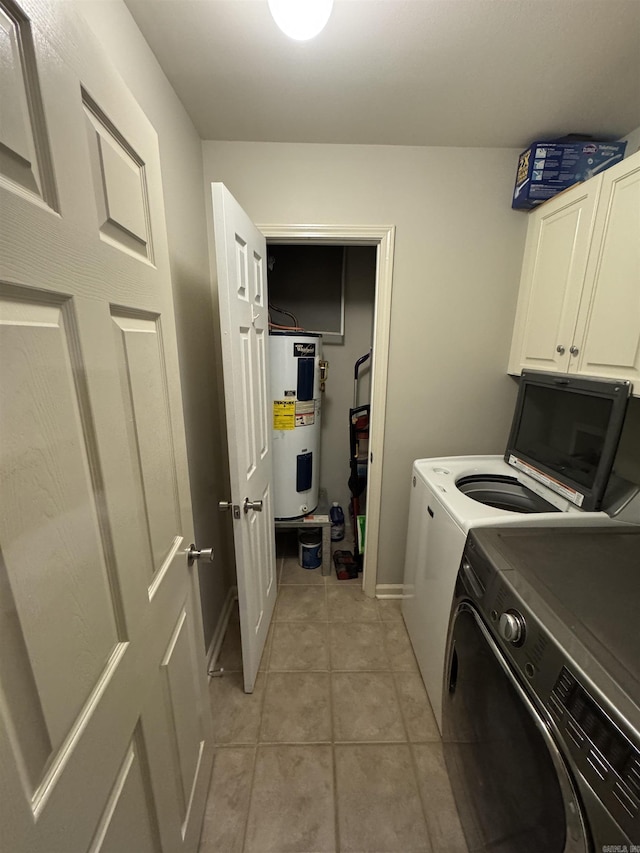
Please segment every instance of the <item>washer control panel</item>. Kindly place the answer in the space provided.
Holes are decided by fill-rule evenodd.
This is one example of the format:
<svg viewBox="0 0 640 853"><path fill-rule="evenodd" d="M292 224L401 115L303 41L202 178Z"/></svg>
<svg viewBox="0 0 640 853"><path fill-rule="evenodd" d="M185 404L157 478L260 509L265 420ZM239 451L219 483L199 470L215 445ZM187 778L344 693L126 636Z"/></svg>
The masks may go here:
<svg viewBox="0 0 640 853"><path fill-rule="evenodd" d="M640 751L638 747L569 670L563 666L546 704L563 736L575 762L595 792L630 838L640 838Z"/></svg>

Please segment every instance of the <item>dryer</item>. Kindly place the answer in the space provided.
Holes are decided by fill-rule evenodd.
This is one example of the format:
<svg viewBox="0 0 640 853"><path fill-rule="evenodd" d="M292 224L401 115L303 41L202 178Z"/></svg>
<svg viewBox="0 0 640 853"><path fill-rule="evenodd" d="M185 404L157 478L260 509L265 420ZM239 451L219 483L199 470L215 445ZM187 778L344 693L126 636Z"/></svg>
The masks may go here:
<svg viewBox="0 0 640 853"><path fill-rule="evenodd" d="M640 841L640 641L637 629L637 602L640 595L640 527L612 526L597 528L514 529L476 529L470 534L456 583L449 631L445 679L443 752L469 850L508 853L593 853L605 850L627 851L637 849Z"/></svg>

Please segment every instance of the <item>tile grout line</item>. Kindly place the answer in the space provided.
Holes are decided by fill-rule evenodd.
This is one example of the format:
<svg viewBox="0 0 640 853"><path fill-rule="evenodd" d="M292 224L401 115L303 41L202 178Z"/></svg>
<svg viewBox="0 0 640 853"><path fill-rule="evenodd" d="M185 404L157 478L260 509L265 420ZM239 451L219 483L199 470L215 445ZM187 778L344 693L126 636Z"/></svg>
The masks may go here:
<svg viewBox="0 0 640 853"><path fill-rule="evenodd" d="M391 667L391 674L397 703L406 737L406 745L408 749L410 761L414 776L414 781L424 823L430 853L433 853L433 846L429 826L425 804L422 795L419 779L417 763L415 757L413 745L410 739L410 734L405 712L402 707L402 703L396 676L398 671ZM383 631L383 642L388 656L386 632ZM404 626L404 619L402 623Z"/></svg>
<svg viewBox="0 0 640 853"><path fill-rule="evenodd" d="M326 619L322 620L291 620L290 624L307 624L311 621L325 625L324 639L327 664L327 670L307 670L301 671L307 673L318 672L327 675L329 695L330 738L329 743L321 742L314 744L307 742L293 743L290 745L300 745L304 746L317 745L328 745L331 751L333 794L334 843L336 853L340 852L340 845L338 815L338 803L337 772L335 752L334 711L332 684L332 665L331 646L329 638L330 626L327 578L323 577L324 599ZM289 586L297 586L318 587L322 584L293 584ZM297 672L294 670L283 670L283 672ZM262 729L262 718L260 724L260 732ZM288 745L279 743L275 745Z"/></svg>
<svg viewBox="0 0 640 853"><path fill-rule="evenodd" d="M403 709L395 671L393 671L392 676L397 700L407 739L410 760L414 776L414 781L416 786L417 794L424 822L426 834L429 846L429 851L433 853L433 847L426 808L422 794L417 764L414 752L413 743L411 742L409 728L406 718L405 712ZM404 619L402 619L402 624L404 627ZM386 634L385 636L385 646L386 644Z"/></svg>
<svg viewBox="0 0 640 853"><path fill-rule="evenodd" d="M328 576L324 578L325 604L327 619L325 638L328 666L329 698L331 733L331 752L333 777L334 831L335 853L340 853L341 847L339 816L339 804L337 771L336 748L335 715L333 688L333 661L331 643L331 625L329 603L329 581Z"/></svg>
<svg viewBox="0 0 640 853"><path fill-rule="evenodd" d="M389 673L390 671L395 696L407 744L409 743L409 730L402 707L401 699L396 679L396 672L391 665L391 658L388 651L386 632L382 631L383 636L382 638L386 656L389 663Z"/></svg>
<svg viewBox="0 0 640 853"><path fill-rule="evenodd" d="M241 847L242 853L245 853L247 841L249 819L253 798L258 752L258 744L254 748L254 752L249 793L242 837L242 845Z"/></svg>
<svg viewBox="0 0 640 853"><path fill-rule="evenodd" d="M242 840L242 849L243 853L246 849L250 814L253 801L257 764L259 751L261 744L261 736L264 707L267 694L269 667L271 652L271 647L269 647L267 655L266 670L262 673L264 676L264 686L259 708L259 716L251 777L250 788ZM277 593L280 588L277 585ZM277 605L277 596L276 598L276 607ZM261 671L258 671L258 677Z"/></svg>
<svg viewBox="0 0 640 853"><path fill-rule="evenodd" d="M330 637L330 623L328 620L325 641L327 645L327 653L329 670L328 674L330 723L332 768L333 774L334 827L334 836L336 853L340 853L339 804L336 751L335 713L333 689L333 664ZM329 615L328 606L328 600L327 585L325 582L325 593L327 597L327 616Z"/></svg>
<svg viewBox="0 0 640 853"><path fill-rule="evenodd" d="M414 751L414 744L409 743L409 751L411 763L417 788L417 792L424 820L427 837L429 844L429 851L433 853L434 849L431 834L429 819L420 784L419 773L418 767Z"/></svg>

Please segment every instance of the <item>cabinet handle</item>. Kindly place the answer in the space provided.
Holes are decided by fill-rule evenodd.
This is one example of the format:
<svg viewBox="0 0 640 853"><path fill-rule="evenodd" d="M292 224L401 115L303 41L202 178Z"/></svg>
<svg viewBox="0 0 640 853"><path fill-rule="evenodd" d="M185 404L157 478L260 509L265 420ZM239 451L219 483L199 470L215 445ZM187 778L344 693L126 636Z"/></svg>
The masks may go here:
<svg viewBox="0 0 640 853"><path fill-rule="evenodd" d="M576 356L578 355L579 351L578 347L577 347L573 345L570 347L570 351L571 355Z"/></svg>
<svg viewBox="0 0 640 853"><path fill-rule="evenodd" d="M556 347L556 351L561 355L564 355L565 351L565 347L561 344L560 344Z"/></svg>

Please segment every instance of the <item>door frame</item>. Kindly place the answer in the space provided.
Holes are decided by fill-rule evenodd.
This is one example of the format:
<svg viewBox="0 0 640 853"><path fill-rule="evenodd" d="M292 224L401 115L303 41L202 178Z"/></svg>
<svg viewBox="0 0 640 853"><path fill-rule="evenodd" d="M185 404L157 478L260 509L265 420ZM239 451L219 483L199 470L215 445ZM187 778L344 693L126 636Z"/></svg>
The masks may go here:
<svg viewBox="0 0 640 853"><path fill-rule="evenodd" d="M381 505L381 494L389 353L391 304L395 234L395 226L299 224L258 224L257 226L269 243L318 245L327 244L351 246L373 245L377 248L375 286L373 345L373 354L371 372L371 414L369 444L370 464L367 487L367 542L363 563L363 589L366 595L375 598L377 582L377 563Z"/></svg>

